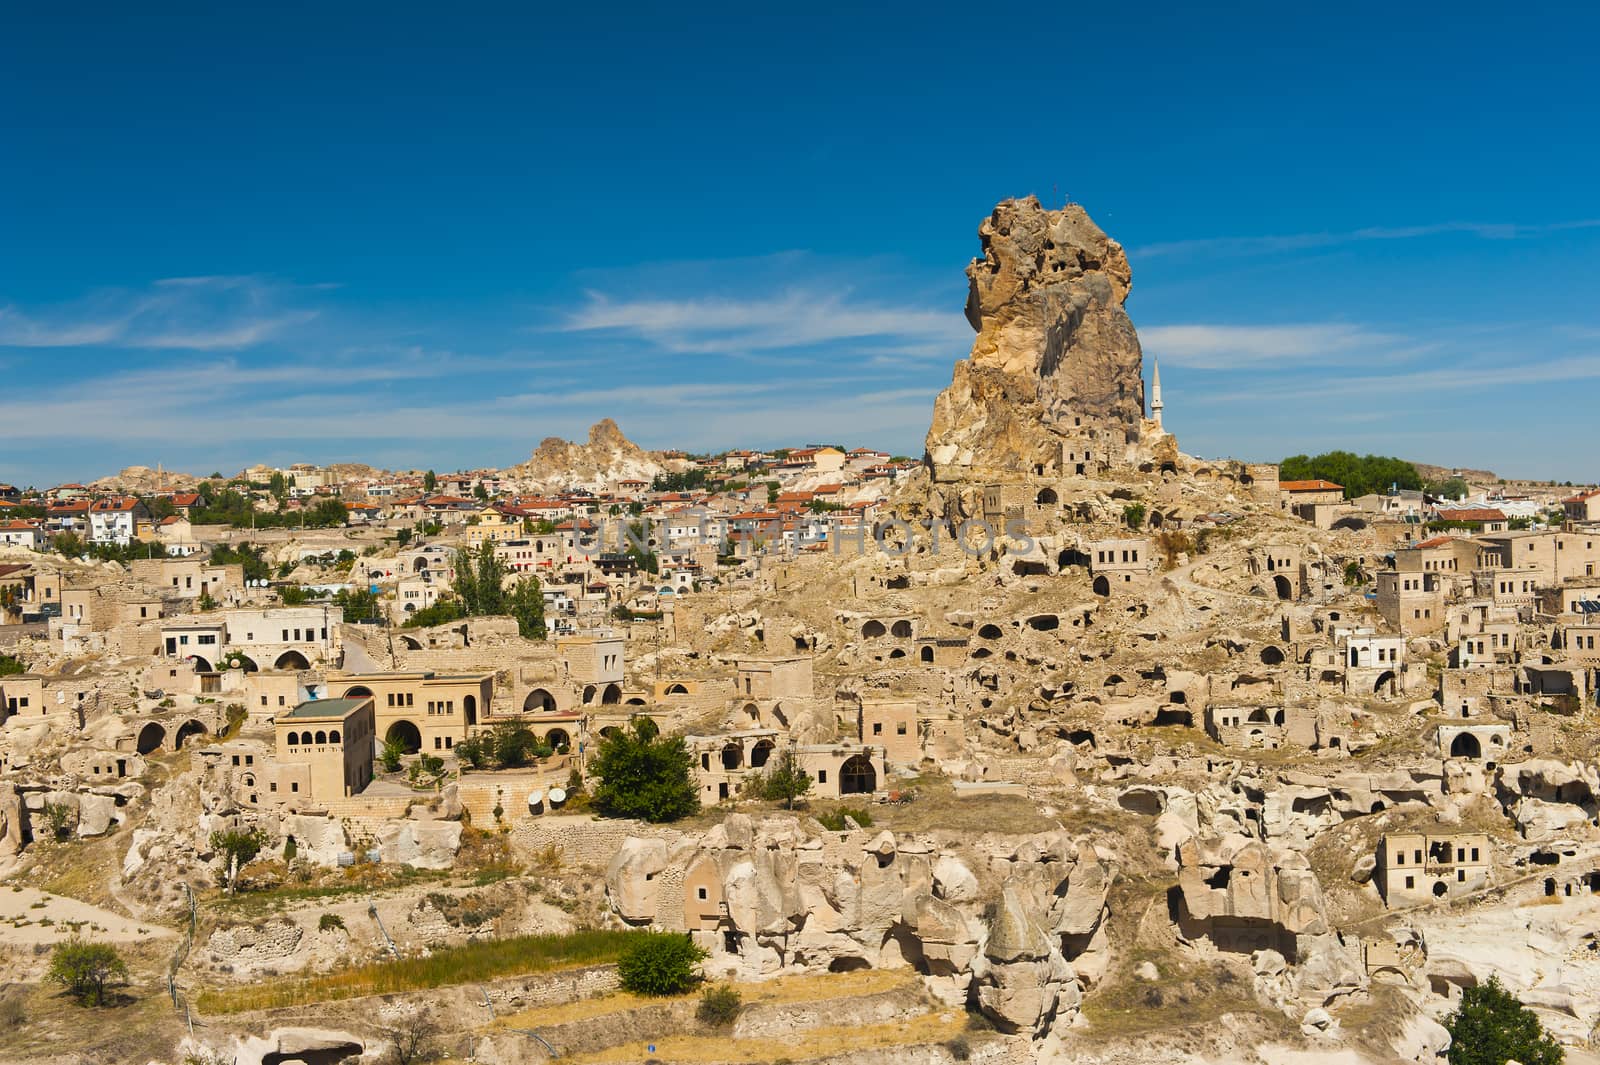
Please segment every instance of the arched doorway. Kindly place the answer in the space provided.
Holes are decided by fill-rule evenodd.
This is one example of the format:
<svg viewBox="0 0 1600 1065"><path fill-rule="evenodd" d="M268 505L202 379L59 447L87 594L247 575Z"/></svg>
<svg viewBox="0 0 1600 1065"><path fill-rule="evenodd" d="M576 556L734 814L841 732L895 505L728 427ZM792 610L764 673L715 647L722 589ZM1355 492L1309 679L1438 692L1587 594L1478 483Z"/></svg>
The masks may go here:
<svg viewBox="0 0 1600 1065"><path fill-rule="evenodd" d="M760 720L760 712L757 703L747 703L743 708L743 712L748 716L751 721L758 724Z"/></svg>
<svg viewBox="0 0 1600 1065"><path fill-rule="evenodd" d="M200 721L191 719L179 727L174 739L174 749L181 749L186 741L193 736L206 734L208 730Z"/></svg>
<svg viewBox="0 0 1600 1065"><path fill-rule="evenodd" d="M307 658L299 651L289 650L279 656L275 663L274 668L280 670L306 670L310 668L310 664Z"/></svg>
<svg viewBox="0 0 1600 1065"><path fill-rule="evenodd" d="M401 640L402 644L406 650L422 650L422 644L419 640L410 636L401 635Z"/></svg>
<svg viewBox="0 0 1600 1065"><path fill-rule="evenodd" d="M868 794L876 791L876 772L870 760L862 755L856 755L846 760L840 767L840 794Z"/></svg>
<svg viewBox="0 0 1600 1065"><path fill-rule="evenodd" d="M1285 660L1284 652L1275 645L1268 645L1260 650L1260 659L1263 664L1270 666L1281 665Z"/></svg>
<svg viewBox="0 0 1600 1065"><path fill-rule="evenodd" d="M1109 597L1110 593L1110 582L1106 576L1102 575L1094 578L1093 585L1093 591L1095 595L1102 597Z"/></svg>
<svg viewBox="0 0 1600 1065"><path fill-rule="evenodd" d="M744 756L742 748L739 744L730 742L723 747L720 756L721 764L724 770L729 771L737 770L743 767Z"/></svg>
<svg viewBox="0 0 1600 1065"><path fill-rule="evenodd" d="M673 683L665 689L665 695L684 695L688 694L688 689L682 683Z"/></svg>
<svg viewBox="0 0 1600 1065"><path fill-rule="evenodd" d="M920 661L924 663L932 663L935 657L934 648L930 645L922 647L919 652Z"/></svg>
<svg viewBox="0 0 1600 1065"><path fill-rule="evenodd" d="M1394 688L1396 681L1396 676L1394 672L1386 670L1379 676L1374 685L1374 692L1380 694L1386 691L1393 695Z"/></svg>
<svg viewBox="0 0 1600 1065"><path fill-rule="evenodd" d="M571 746L571 737L565 730L557 728L548 730L545 736L546 743L558 753L565 753Z"/></svg>
<svg viewBox="0 0 1600 1065"><path fill-rule="evenodd" d="M875 619L869 621L864 624L861 631L864 638L877 638L885 635L887 630L883 623Z"/></svg>
<svg viewBox="0 0 1600 1065"><path fill-rule="evenodd" d="M622 690L618 684L613 683L607 685L602 695L601 699L602 705L616 705L621 702L622 694Z"/></svg>
<svg viewBox="0 0 1600 1065"><path fill-rule="evenodd" d="M554 712L556 708L556 701L552 693L543 688L536 688L529 692L524 701L523 708L524 712Z"/></svg>
<svg viewBox="0 0 1600 1065"><path fill-rule="evenodd" d="M1274 583L1277 599L1286 601L1291 599L1293 594L1292 582L1286 577L1280 574L1274 576Z"/></svg>
<svg viewBox="0 0 1600 1065"><path fill-rule="evenodd" d="M904 619L896 621L891 628L891 632L895 637L904 638L910 638L913 634L913 627L911 621Z"/></svg>
<svg viewBox="0 0 1600 1065"><path fill-rule="evenodd" d="M372 697L374 694L372 690L366 686L362 685L355 685L346 690L344 694L344 698L349 698Z"/></svg>
<svg viewBox="0 0 1600 1065"><path fill-rule="evenodd" d="M466 695L463 700L463 709L466 723L469 727L477 724L477 700L475 695Z"/></svg>
<svg viewBox="0 0 1600 1065"><path fill-rule="evenodd" d="M1036 504L1042 506L1048 506L1055 505L1059 502L1059 498L1055 490L1046 486L1038 492L1036 496Z"/></svg>
<svg viewBox="0 0 1600 1065"><path fill-rule="evenodd" d="M1482 755L1481 745L1476 736L1468 732L1464 732L1457 735L1452 742L1450 748L1450 756L1478 760Z"/></svg>
<svg viewBox="0 0 1600 1065"><path fill-rule="evenodd" d="M750 764L752 768L761 768L766 765L775 747L773 741L769 739L760 739L753 747L750 754Z"/></svg>
<svg viewBox="0 0 1600 1065"><path fill-rule="evenodd" d="M583 689L582 696L582 703L586 705L593 703L598 693L598 687L592 684L587 686Z"/></svg>
<svg viewBox="0 0 1600 1065"><path fill-rule="evenodd" d="M201 656L197 655L191 655L187 658L196 672L212 672L212 667L208 660Z"/></svg>
<svg viewBox="0 0 1600 1065"><path fill-rule="evenodd" d="M395 722L390 726L385 735L385 742L398 742L406 754L416 753L421 749L422 741L420 731L414 723L406 720L400 720Z"/></svg>
<svg viewBox="0 0 1600 1065"><path fill-rule="evenodd" d="M143 755L149 754L160 749L164 742L166 734L165 728L157 722L149 722L139 732L136 742L136 753Z"/></svg>

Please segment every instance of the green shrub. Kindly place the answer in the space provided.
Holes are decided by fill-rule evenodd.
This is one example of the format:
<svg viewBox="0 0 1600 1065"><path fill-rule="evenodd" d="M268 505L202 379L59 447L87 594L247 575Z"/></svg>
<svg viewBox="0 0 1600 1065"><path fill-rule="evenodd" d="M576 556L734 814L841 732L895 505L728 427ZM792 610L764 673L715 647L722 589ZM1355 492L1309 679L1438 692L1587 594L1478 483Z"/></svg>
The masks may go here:
<svg viewBox="0 0 1600 1065"><path fill-rule="evenodd" d="M962 1062L968 1061L971 1057L971 1045L965 1037L958 1036L949 1040L944 1044L946 1049L955 1061Z"/></svg>
<svg viewBox="0 0 1600 1065"><path fill-rule="evenodd" d="M870 812L864 808L840 807L818 815L817 819L828 831L847 831L850 827L846 822L847 816L863 829L874 824Z"/></svg>
<svg viewBox="0 0 1600 1065"><path fill-rule="evenodd" d="M1543 1028L1537 1016L1501 985L1496 977L1491 977L1487 983L1465 989L1459 1008L1444 1019L1444 1025L1451 1035L1452 1043L1447 1055L1450 1065L1502 1065L1510 1059L1526 1065L1559 1065L1564 1059L1564 1050Z"/></svg>
<svg viewBox="0 0 1600 1065"><path fill-rule="evenodd" d="M655 823L674 821L699 809L699 791L692 775L693 760L682 738L664 739L650 717L636 717L631 730L622 730L602 742L589 770L599 780L593 792L593 806L602 816L636 818Z"/></svg>
<svg viewBox="0 0 1600 1065"><path fill-rule="evenodd" d="M47 977L50 981L61 984L81 1005L96 1006L105 1004L107 989L112 985L125 982L128 974L127 966L114 947L108 944L92 943L75 937L57 945L54 949Z"/></svg>
<svg viewBox="0 0 1600 1065"><path fill-rule="evenodd" d="M742 1009L742 999L740 993L733 987L726 985L708 988L703 992L696 1011L696 1020L709 1027L722 1028L730 1027L737 1019Z"/></svg>
<svg viewBox="0 0 1600 1065"><path fill-rule="evenodd" d="M347 927L341 915L330 913L325 913L320 916L318 924L319 931L343 930Z"/></svg>
<svg viewBox="0 0 1600 1065"><path fill-rule="evenodd" d="M643 936L628 945L618 961L618 972L622 988L641 995L662 996L681 994L688 991L697 980L696 967L708 955L685 934L652 932Z"/></svg>

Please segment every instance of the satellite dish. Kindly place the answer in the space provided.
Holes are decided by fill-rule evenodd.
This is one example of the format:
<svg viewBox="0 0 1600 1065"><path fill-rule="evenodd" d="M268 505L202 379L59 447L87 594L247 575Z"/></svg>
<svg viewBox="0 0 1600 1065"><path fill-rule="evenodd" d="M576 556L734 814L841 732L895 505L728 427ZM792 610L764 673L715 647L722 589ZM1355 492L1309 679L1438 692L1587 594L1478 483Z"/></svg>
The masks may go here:
<svg viewBox="0 0 1600 1065"><path fill-rule="evenodd" d="M528 795L528 804L531 809L539 807L543 802L545 793L541 790L535 790Z"/></svg>
<svg viewBox="0 0 1600 1065"><path fill-rule="evenodd" d="M552 805L557 805L563 803L566 797L566 793L564 789L559 787L552 787L549 792L549 798Z"/></svg>

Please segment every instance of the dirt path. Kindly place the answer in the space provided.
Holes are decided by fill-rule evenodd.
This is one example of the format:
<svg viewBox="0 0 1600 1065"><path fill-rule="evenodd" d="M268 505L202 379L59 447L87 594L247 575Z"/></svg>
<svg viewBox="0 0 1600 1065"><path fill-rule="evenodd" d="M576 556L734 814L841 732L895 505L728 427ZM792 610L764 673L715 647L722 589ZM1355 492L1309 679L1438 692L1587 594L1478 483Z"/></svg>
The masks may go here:
<svg viewBox="0 0 1600 1065"><path fill-rule="evenodd" d="M31 888L0 888L0 925L4 926L3 940L10 945L53 944L70 937L80 930L99 941L136 942L171 938L176 934L171 929L136 921L106 909L63 896L53 895Z"/></svg>

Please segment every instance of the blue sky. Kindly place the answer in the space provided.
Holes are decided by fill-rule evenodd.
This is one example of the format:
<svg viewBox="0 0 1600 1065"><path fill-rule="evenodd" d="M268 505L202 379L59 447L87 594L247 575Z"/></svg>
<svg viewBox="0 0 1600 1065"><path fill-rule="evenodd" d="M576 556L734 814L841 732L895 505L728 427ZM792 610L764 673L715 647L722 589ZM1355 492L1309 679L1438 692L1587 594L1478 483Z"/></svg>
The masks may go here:
<svg viewBox="0 0 1600 1065"><path fill-rule="evenodd" d="M1600 26L1595 10L1344 5L1323 15L1264 5L977 10L968 5L643 6L391 5L160 5L161 14L131 14L125 5L40 5L10 14L0 48L0 480L39 485L142 463L202 473L260 462L361 460L394 467L511 465L547 435L576 436L607 415L644 446L698 449L838 440L919 455L933 399L971 343L961 311L978 222L1005 195L1077 200L1130 252L1135 278L1129 308L1149 354L1161 356L1169 426L1190 453L1263 459L1338 446L1576 481L1595 477L1585 424L1600 392L1600 204L1594 196L1600 101L1589 50Z"/></svg>

